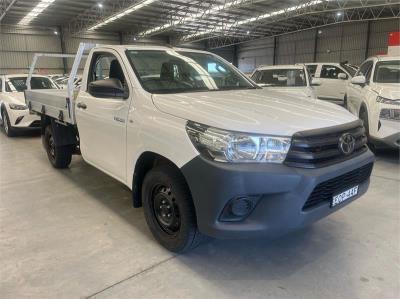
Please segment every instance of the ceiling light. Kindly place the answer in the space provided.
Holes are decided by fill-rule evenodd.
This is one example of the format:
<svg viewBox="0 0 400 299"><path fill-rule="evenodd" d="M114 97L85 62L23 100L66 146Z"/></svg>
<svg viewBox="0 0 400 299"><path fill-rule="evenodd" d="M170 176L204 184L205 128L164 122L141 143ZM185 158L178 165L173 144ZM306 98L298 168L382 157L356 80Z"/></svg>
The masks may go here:
<svg viewBox="0 0 400 299"><path fill-rule="evenodd" d="M97 29L111 22L116 20L145 6L149 5L154 2L158 1L160 0L146 0L131 6L121 12L119 12L103 21L93 26L88 29L89 31Z"/></svg>
<svg viewBox="0 0 400 299"><path fill-rule="evenodd" d="M307 3L295 6L264 14L254 17L235 22L231 24L221 26L217 26L212 29L202 30L196 33L187 35L182 39L185 40L204 35L215 32L221 31L225 31L238 26L243 25L257 21L265 19L284 14L284 13L289 12L300 10L309 7L317 5L322 3L325 1L332 1L330 0L315 0Z"/></svg>
<svg viewBox="0 0 400 299"><path fill-rule="evenodd" d="M98 7L101 8L103 8L103 4L102 3L98 3Z"/></svg>
<svg viewBox="0 0 400 299"><path fill-rule="evenodd" d="M336 14L338 17L342 15L342 12L337 12Z"/></svg>
<svg viewBox="0 0 400 299"><path fill-rule="evenodd" d="M45 10L49 5L55 1L56 0L42 0L19 22L19 25L27 25L35 18Z"/></svg>
<svg viewBox="0 0 400 299"><path fill-rule="evenodd" d="M145 36L150 34L154 34L156 32L161 31L174 26L194 21L195 20L201 18L203 18L208 15L213 14L214 14L220 11L225 10L234 6L237 6L247 2L250 2L252 0L232 0L231 2L219 5L214 6L207 10L203 12L191 14L183 18L155 27L139 33L139 36Z"/></svg>
<svg viewBox="0 0 400 299"><path fill-rule="evenodd" d="M249 35L250 33L250 31L247 31L246 34Z"/></svg>
<svg viewBox="0 0 400 299"><path fill-rule="evenodd" d="M53 32L55 33L53 34L58 35L58 32L56 31Z"/></svg>

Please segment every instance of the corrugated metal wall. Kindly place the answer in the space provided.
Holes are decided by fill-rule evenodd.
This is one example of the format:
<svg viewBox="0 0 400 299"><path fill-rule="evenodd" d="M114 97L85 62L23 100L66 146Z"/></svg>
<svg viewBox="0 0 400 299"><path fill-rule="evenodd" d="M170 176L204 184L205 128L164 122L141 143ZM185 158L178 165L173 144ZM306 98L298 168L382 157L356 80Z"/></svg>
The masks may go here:
<svg viewBox="0 0 400 299"><path fill-rule="evenodd" d="M346 60L355 64L360 64L365 58L366 53L371 55L386 51L387 47L387 37L389 32L398 30L398 19L389 20L371 21L369 29L370 33L368 41L368 22L349 23L320 28L321 33L314 29L276 37L276 45L273 38L266 38L243 43L236 46L236 52L238 65L241 70L248 73L253 71L255 67L264 64L289 64L303 62L322 61L329 61L338 62ZM61 43L60 36L55 35L51 30L39 29L20 29L8 26L0 26L0 73L26 72L32 60L33 54L38 52L61 53ZM120 44L120 38L119 34L91 34L78 37L64 36L65 53L74 54L81 41L104 44ZM63 73L63 59L41 58L39 64L40 71L44 73ZM212 50L232 63L235 58L235 47L231 46ZM161 43L167 40L161 40L139 41L146 43ZM123 35L122 42L127 44L133 41ZM67 69L71 67L73 59L67 59ZM276 46L276 50L274 54L274 46ZM369 46L366 51L367 42Z"/></svg>
<svg viewBox="0 0 400 299"><path fill-rule="evenodd" d="M356 22L324 27L317 30L315 29L279 36L276 39L275 64L288 64L317 61L320 62L339 62L347 60L351 63L356 64L362 63L365 60L366 52L368 56L387 51L387 44L388 32L399 31L399 24L397 19L388 20L370 21L370 27L369 42L368 39L368 22ZM268 64L272 65L274 61L274 38L266 38L243 43L238 45L238 64L240 69L247 73L252 72L254 68L262 64ZM367 42L369 46L367 50Z"/></svg>
<svg viewBox="0 0 400 299"><path fill-rule="evenodd" d="M25 73L30 64L34 53L40 52L57 53L61 52L61 44L58 36L48 30L41 30L37 29L33 30L25 30L17 29L1 26L0 33L0 73ZM60 72L63 66L61 61L53 60L49 61L41 60L37 67L50 69L55 72Z"/></svg>
<svg viewBox="0 0 400 299"><path fill-rule="evenodd" d="M1 26L0 33L0 73L26 73L32 60L34 53L62 53L61 40L59 35L55 35L53 31L46 29L20 29L9 26ZM105 44L119 44L119 36L116 34L90 34L78 38L74 37L65 36L64 40L65 48L65 53L72 54L76 53L77 48L80 42L87 42ZM38 60L37 71L44 74L63 73L64 69L63 60L60 58L49 58L43 57ZM67 70L72 66L73 59L67 59Z"/></svg>
<svg viewBox="0 0 400 299"><path fill-rule="evenodd" d="M254 69L255 65L269 64L273 64L274 42L274 38L266 38L264 39L256 40L249 43L244 43L237 46L238 65L241 70L245 72L250 72Z"/></svg>

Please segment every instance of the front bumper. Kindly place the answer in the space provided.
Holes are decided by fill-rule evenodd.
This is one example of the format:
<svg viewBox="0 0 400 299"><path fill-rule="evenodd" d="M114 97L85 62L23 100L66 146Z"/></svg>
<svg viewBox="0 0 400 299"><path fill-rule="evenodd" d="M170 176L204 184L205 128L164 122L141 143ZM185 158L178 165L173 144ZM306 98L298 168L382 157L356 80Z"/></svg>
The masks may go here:
<svg viewBox="0 0 400 299"><path fill-rule="evenodd" d="M395 148L400 149L400 123L399 121L380 119L379 121L378 128L377 132L371 135L373 143L379 146L384 147Z"/></svg>
<svg viewBox="0 0 400 299"><path fill-rule="evenodd" d="M31 129L40 128L40 118L38 115L30 114L29 110L14 110L10 109L7 111L9 117L11 126L15 129L21 128L22 129Z"/></svg>
<svg viewBox="0 0 400 299"><path fill-rule="evenodd" d="M334 212L359 197L367 191L369 184L369 178L359 184L358 195L335 207L330 209L330 202L325 202L308 210L303 210L304 205L316 186L320 183L345 174L368 164L373 163L375 155L368 151L352 159L330 166L314 169L295 168L280 164L227 164L208 161L199 156L195 158L182 167L182 171L188 183L196 209L198 226L200 231L207 235L218 238L244 238L260 236L277 236L307 225L320 219ZM250 195L260 195L261 197L253 211L243 220L239 222L224 222L219 220L221 213L228 202L233 198ZM345 190L336 190L340 192Z"/></svg>

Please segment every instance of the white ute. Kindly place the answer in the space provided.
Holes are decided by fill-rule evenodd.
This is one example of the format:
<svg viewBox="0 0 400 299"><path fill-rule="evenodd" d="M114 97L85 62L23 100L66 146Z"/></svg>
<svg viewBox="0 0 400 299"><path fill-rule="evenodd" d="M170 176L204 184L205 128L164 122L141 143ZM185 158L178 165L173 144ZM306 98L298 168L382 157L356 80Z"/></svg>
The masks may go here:
<svg viewBox="0 0 400 299"><path fill-rule="evenodd" d="M10 137L14 136L18 130L36 129L40 127L40 118L36 115L30 114L29 110L25 103L24 94L26 87L27 74L14 74L12 75L0 75L0 115L5 133ZM31 81L32 89L57 89L57 87L51 79L47 77L39 75L33 75Z"/></svg>
<svg viewBox="0 0 400 299"><path fill-rule="evenodd" d="M319 99L331 102L336 104L343 105L347 85L357 70L354 66L347 63L335 63L330 62L326 63L306 63L307 68L310 74L313 78L312 82L314 86L314 90L315 94Z"/></svg>
<svg viewBox="0 0 400 299"><path fill-rule="evenodd" d="M361 65L359 70L353 78L347 88L345 105L349 111L362 119L371 143L378 147L400 148L400 56L376 56L368 59Z"/></svg>
<svg viewBox="0 0 400 299"><path fill-rule="evenodd" d="M311 79L305 65L299 64L294 65L286 65L264 66L260 66L255 70L251 76L251 79L259 85L268 91L278 91L295 95L300 96L302 95L311 98L315 98L315 94L312 86Z"/></svg>
<svg viewBox="0 0 400 299"><path fill-rule="evenodd" d="M26 101L31 110L41 115L43 143L51 163L56 168L68 167L73 153L81 153L85 161L120 181L132 190L132 200L135 207L143 206L146 221L155 238L166 248L175 252L182 252L198 245L203 236L222 238L243 238L280 235L310 224L336 211L365 193L368 188L374 157L365 144L366 138L361 121L342 108L319 100L263 90L225 60L208 52L162 46L124 45L98 46L93 48L89 45L81 44L70 77L75 77L83 50L91 48L85 67L80 91L73 90L73 78L69 82L67 90L26 90Z"/></svg>

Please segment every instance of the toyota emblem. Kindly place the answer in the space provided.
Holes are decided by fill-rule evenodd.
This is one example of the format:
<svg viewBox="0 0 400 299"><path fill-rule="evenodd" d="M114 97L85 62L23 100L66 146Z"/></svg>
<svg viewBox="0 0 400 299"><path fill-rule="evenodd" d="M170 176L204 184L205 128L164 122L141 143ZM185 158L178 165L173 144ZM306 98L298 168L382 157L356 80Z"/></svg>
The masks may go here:
<svg viewBox="0 0 400 299"><path fill-rule="evenodd" d="M346 133L342 135L339 140L339 148L343 154L348 155L352 154L355 148L356 141L354 136L353 135L349 133Z"/></svg>

